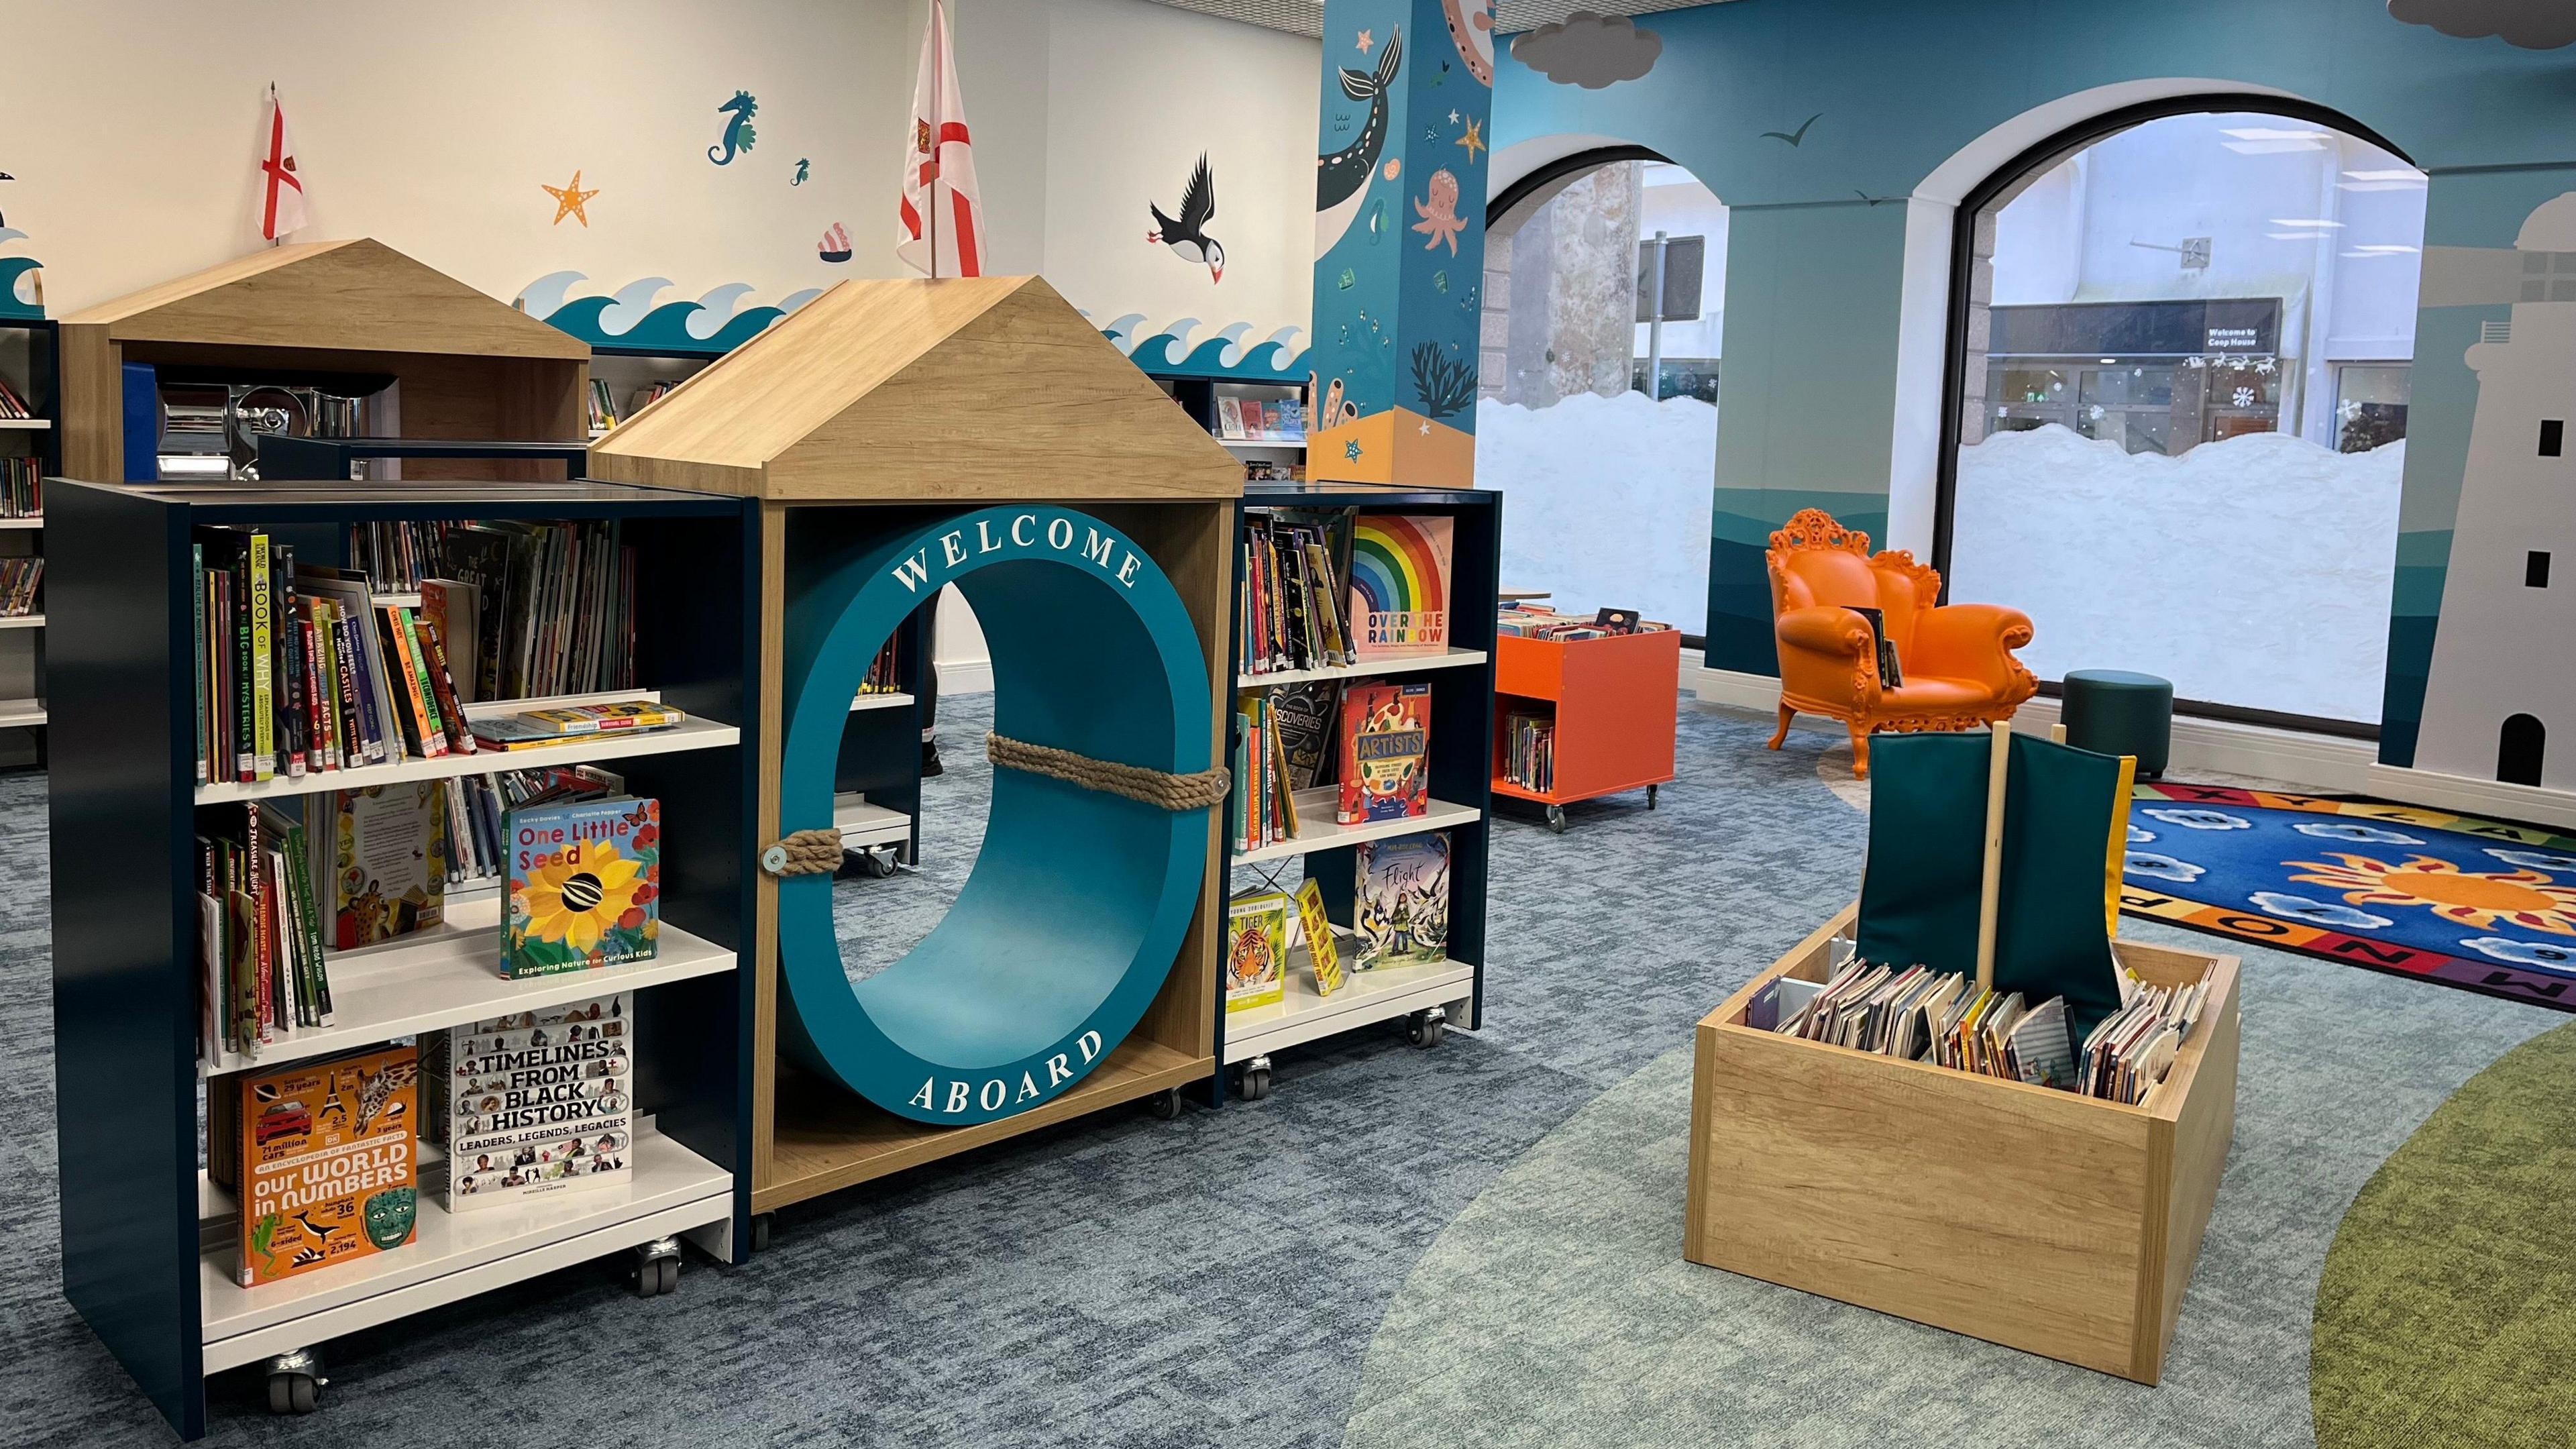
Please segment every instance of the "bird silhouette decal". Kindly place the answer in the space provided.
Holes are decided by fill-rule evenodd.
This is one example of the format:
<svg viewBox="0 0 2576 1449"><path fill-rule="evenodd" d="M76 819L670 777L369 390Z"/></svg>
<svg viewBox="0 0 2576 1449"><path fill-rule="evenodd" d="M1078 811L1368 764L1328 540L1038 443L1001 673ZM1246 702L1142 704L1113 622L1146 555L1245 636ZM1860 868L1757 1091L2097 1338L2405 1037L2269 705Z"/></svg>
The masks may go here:
<svg viewBox="0 0 2576 1449"><path fill-rule="evenodd" d="M1794 147L1802 146L1803 137L1821 113L1816 113L1799 126L1795 132L1768 131L1761 133L1761 138L1774 138L1779 139Z"/></svg>
<svg viewBox="0 0 2576 1449"><path fill-rule="evenodd" d="M1222 282L1224 252L1220 242L1204 233L1204 226L1216 213L1213 178L1204 152L1187 182L1178 219L1166 215L1157 204L1149 202L1149 210L1157 226L1146 236L1149 243L1163 243L1183 260L1208 266L1213 281Z"/></svg>

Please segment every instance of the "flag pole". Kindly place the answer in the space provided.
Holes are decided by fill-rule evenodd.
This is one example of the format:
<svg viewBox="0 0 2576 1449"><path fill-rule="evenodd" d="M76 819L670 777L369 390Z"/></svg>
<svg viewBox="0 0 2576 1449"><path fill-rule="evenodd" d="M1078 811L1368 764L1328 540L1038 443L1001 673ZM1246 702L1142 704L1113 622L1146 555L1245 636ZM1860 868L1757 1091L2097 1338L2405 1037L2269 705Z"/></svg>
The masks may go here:
<svg viewBox="0 0 2576 1449"><path fill-rule="evenodd" d="M269 84L269 88L272 104L271 126L275 124L274 115L278 98L278 91L273 79ZM272 249L280 245L280 238L272 234L268 239ZM268 184L273 188L275 184L273 177Z"/></svg>
<svg viewBox="0 0 2576 1449"><path fill-rule="evenodd" d="M943 175L940 159L942 94L941 85L944 69L944 53L941 47L941 0L930 0L928 23L931 29L931 115L928 119L928 162L931 183L926 198L929 215L929 278L937 280L939 208L939 196Z"/></svg>

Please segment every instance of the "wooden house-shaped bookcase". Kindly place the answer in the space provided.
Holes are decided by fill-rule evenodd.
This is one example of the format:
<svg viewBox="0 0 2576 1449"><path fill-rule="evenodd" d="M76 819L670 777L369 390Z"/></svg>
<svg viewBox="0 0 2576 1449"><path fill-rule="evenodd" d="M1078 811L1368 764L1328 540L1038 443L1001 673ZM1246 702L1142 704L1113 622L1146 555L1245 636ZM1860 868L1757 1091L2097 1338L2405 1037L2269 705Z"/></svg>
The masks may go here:
<svg viewBox="0 0 2576 1449"><path fill-rule="evenodd" d="M278 245L68 315L60 324L64 475L96 481L153 478L151 464L129 469L128 438L151 438L155 424L128 415L126 365L148 364L163 378L329 386L335 377L384 400L368 427L402 437L579 441L586 437L589 346L373 239ZM441 464L440 477L490 478L560 476L553 465L480 460Z"/></svg>
<svg viewBox="0 0 2576 1449"><path fill-rule="evenodd" d="M1242 470L1227 453L1040 278L845 281L642 410L593 446L594 477L759 498L762 517L761 777L757 827L764 842L780 837L786 621L796 601L799 560L825 542L999 504L1063 505L1109 524L1154 560L1185 603L1206 668L1212 760L1226 759L1232 535ZM753 1064L753 1208L758 1213L1101 1108L1215 1081L1216 960L1222 921L1221 828L1211 828L1196 907L1171 970L1136 1028L1073 1087L1018 1114L945 1127L903 1118L780 1061L782 994L776 882L761 880Z"/></svg>

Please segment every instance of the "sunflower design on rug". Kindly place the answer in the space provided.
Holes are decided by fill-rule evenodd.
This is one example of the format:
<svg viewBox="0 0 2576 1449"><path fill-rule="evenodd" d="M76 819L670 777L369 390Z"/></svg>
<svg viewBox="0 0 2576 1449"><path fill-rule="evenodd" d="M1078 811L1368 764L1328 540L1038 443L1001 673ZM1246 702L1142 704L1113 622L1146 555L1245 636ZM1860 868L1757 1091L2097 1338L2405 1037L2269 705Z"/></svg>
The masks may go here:
<svg viewBox="0 0 2576 1449"><path fill-rule="evenodd" d="M515 839L537 836L536 847L514 850L504 948L504 974L522 977L648 960L656 954L658 936L659 860L658 802L612 799L561 806L562 818L536 821L513 817Z"/></svg>
<svg viewBox="0 0 2576 1449"><path fill-rule="evenodd" d="M2286 862L2292 868L2313 873L2291 875L2290 880L2338 889L2350 906L2420 906L2448 921L2483 930L2501 924L2560 935L2576 935L2576 888L2555 883L2547 873L2529 869L2499 872L2467 872L2451 861L2418 854L2397 865L2359 854L2332 853L2339 865L2310 861Z"/></svg>

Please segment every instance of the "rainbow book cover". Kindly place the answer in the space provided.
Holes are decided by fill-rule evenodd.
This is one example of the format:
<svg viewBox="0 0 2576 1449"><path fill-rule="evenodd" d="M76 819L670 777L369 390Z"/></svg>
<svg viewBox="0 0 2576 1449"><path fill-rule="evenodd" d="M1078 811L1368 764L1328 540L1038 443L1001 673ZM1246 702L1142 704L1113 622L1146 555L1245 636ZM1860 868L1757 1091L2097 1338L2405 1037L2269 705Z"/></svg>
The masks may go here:
<svg viewBox="0 0 2576 1449"><path fill-rule="evenodd" d="M1448 648L1454 520L1445 516L1361 515L1355 520L1350 573L1352 621L1360 660L1440 653Z"/></svg>
<svg viewBox="0 0 2576 1449"><path fill-rule="evenodd" d="M620 796L515 809L504 814L509 850L508 911L502 934L501 974L514 979L626 964L653 958L657 952L660 872L658 801Z"/></svg>

